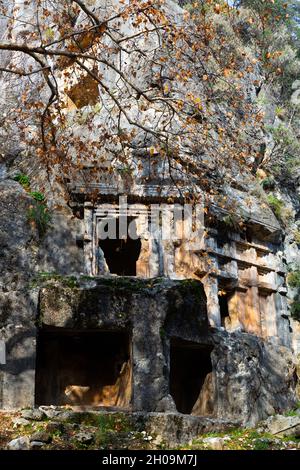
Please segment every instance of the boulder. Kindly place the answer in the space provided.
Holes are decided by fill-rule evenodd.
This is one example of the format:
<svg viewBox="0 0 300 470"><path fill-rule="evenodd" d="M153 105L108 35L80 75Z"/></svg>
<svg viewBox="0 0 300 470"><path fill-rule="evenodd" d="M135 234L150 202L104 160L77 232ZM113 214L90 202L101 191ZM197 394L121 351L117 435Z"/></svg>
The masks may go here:
<svg viewBox="0 0 300 470"><path fill-rule="evenodd" d="M57 417L60 413L59 409L58 411L54 406L48 406L50 407L44 406L40 406L39 409L40 410L50 419L57 418Z"/></svg>
<svg viewBox="0 0 300 470"><path fill-rule="evenodd" d="M9 450L29 450L30 446L30 441L28 437L26 436L22 436L15 439L14 439L8 443L7 448Z"/></svg>
<svg viewBox="0 0 300 470"><path fill-rule="evenodd" d="M15 418L17 419L13 419L13 428L16 428L20 426L24 426L30 424L30 423L27 419L21 418Z"/></svg>
<svg viewBox="0 0 300 470"><path fill-rule="evenodd" d="M64 412L60 412L56 417L56 420L62 422L67 422L72 420L72 418L74 418L76 414L72 411L62 411Z"/></svg>
<svg viewBox="0 0 300 470"><path fill-rule="evenodd" d="M203 443L207 444L211 450L223 450L224 448L225 441L223 438L217 437L209 437L203 439Z"/></svg>
<svg viewBox="0 0 300 470"><path fill-rule="evenodd" d="M261 424L261 429L274 435L281 437L300 437L300 415L290 416L276 415L270 417Z"/></svg>
<svg viewBox="0 0 300 470"><path fill-rule="evenodd" d="M52 441L52 437L51 436L48 432L44 431L40 431L36 432L30 436L30 442L36 441L44 443L49 443Z"/></svg>
<svg viewBox="0 0 300 470"><path fill-rule="evenodd" d="M38 409L26 409L21 412L21 416L27 420L32 420L39 421L43 420L46 416L44 412L42 410Z"/></svg>

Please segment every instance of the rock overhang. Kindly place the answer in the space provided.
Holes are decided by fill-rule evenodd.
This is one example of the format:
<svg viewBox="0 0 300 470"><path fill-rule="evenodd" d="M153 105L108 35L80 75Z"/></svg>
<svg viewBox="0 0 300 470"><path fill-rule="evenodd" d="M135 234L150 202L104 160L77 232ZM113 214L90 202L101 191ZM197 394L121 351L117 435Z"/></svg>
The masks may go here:
<svg viewBox="0 0 300 470"><path fill-rule="evenodd" d="M157 320L163 324L167 318L177 318L177 322L192 323L196 334L203 336L207 335L208 329L208 323L206 307L206 298L203 286L201 282L193 279L189 280L151 279L142 279L131 277L104 276L80 281L74 286L66 286L63 282L55 281L41 288L40 292L38 325L69 328L101 328L105 327L124 328L133 326L137 316L145 322ZM147 304L152 308L152 312L142 309Z"/></svg>

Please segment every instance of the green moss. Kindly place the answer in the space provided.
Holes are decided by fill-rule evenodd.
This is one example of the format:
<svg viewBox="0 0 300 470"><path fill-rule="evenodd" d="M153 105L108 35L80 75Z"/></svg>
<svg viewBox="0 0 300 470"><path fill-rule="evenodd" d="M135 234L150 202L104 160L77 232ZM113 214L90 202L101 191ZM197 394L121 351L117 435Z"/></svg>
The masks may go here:
<svg viewBox="0 0 300 470"><path fill-rule="evenodd" d="M274 436L268 433L263 433L259 432L255 429L234 428L221 432L212 432L201 435L194 439L191 444L182 446L178 449L205 450L209 450L210 448L209 444L204 441L205 438L215 437L223 438L226 436L227 439L223 441L225 450L266 450L270 449L277 450L275 449L285 448L284 443L289 441L292 439L281 438L277 436Z"/></svg>
<svg viewBox="0 0 300 470"><path fill-rule="evenodd" d="M14 180L20 183L25 190L28 190L30 187L30 178L26 175L22 173L18 173L14 178Z"/></svg>
<svg viewBox="0 0 300 470"><path fill-rule="evenodd" d="M130 292L135 292L148 287L153 287L154 284L152 280L134 278L124 277L108 277L104 278L101 278L101 285L104 285L109 287L128 290Z"/></svg>
<svg viewBox="0 0 300 470"><path fill-rule="evenodd" d="M197 300L201 301L203 298L203 292L201 283L198 280L194 279L187 279L180 281L180 283L173 288L177 290L182 294L185 294L187 291L194 296Z"/></svg>
<svg viewBox="0 0 300 470"><path fill-rule="evenodd" d="M79 287L79 283L77 278L74 276L66 276L51 272L40 272L35 275L35 277L31 280L30 284L30 288L34 288L40 286L42 286L52 281L57 281L64 287L74 288Z"/></svg>
<svg viewBox="0 0 300 470"><path fill-rule="evenodd" d="M132 425L126 415L121 413L108 414L83 412L85 413L76 413L71 415L69 422L79 424L80 426L93 427L93 431L95 439L94 446L97 448L104 448L113 446L114 444L128 436L129 432L133 431ZM83 444L74 441L73 444L79 449L91 448L91 445L87 446Z"/></svg>
<svg viewBox="0 0 300 470"><path fill-rule="evenodd" d="M28 194L36 200L36 201L40 201L41 202L45 201L45 197L42 193L38 192L34 191L36 192L31 192Z"/></svg>
<svg viewBox="0 0 300 470"><path fill-rule="evenodd" d="M253 446L253 450L268 450L270 447L273 441L267 438L259 438L257 439L256 439Z"/></svg>
<svg viewBox="0 0 300 470"><path fill-rule="evenodd" d="M123 430L127 430L131 429L129 421L126 415L122 413L118 413L108 414L104 413L84 412L79 413L72 413L68 423L73 423L81 425L97 427L103 430L113 430L118 425L117 427Z"/></svg>
<svg viewBox="0 0 300 470"><path fill-rule="evenodd" d="M268 203L272 209L276 217L281 220L282 216L282 212L284 204L283 201L279 200L277 197L272 194L269 194L267 198Z"/></svg>
<svg viewBox="0 0 300 470"><path fill-rule="evenodd" d="M85 275L81 275L80 278L80 280L86 281L98 279L94 276Z"/></svg>
<svg viewBox="0 0 300 470"><path fill-rule="evenodd" d="M291 417L295 416L299 416L298 412L296 411L298 410L291 410L289 411L285 413L284 412L284 416Z"/></svg>
<svg viewBox="0 0 300 470"><path fill-rule="evenodd" d="M160 331L160 335L161 339L164 339L166 336L166 332L164 328L162 327L161 326L159 333Z"/></svg>

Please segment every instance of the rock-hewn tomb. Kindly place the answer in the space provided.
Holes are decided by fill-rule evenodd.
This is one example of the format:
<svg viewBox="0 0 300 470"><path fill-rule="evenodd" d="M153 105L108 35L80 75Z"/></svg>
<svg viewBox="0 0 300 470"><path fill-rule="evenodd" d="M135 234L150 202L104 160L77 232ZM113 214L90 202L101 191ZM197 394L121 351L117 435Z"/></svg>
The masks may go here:
<svg viewBox="0 0 300 470"><path fill-rule="evenodd" d="M113 188L101 188L98 202L90 202L88 189L84 194L74 182L72 189L74 210L81 214L77 229L66 252L58 251L63 241L51 239L58 256L67 258L71 253L84 275L51 280L41 287L33 286L19 298L20 312L16 308L18 299L13 299L16 319L14 326L4 320L2 330L6 345L6 364L1 365L1 408L14 408L38 405L67 405L105 407L137 411L174 412L253 423L272 413L282 411L292 406L295 399L295 381L292 338L286 302L285 274L279 249L280 230L271 212L268 221L249 216L247 235L235 233L215 222L213 227L208 223L201 244L192 245L190 240L166 240L157 233L151 235L145 221L149 214L149 205L155 201L162 204L162 214L168 208L166 199L151 196L152 187L145 188L142 193L137 185L127 192L127 206L121 210ZM118 229L124 215L133 228L134 238L101 239L98 232L105 213Z"/></svg>
<svg viewBox="0 0 300 470"><path fill-rule="evenodd" d="M0 241L2 250L0 258L0 339L5 348L0 355L0 408L8 409L46 405L64 405L115 409L139 412L168 412L236 421L252 425L269 415L290 409L296 401L296 378L294 360L300 349L300 331L292 323L287 303L286 270L282 248L281 229L271 209L249 190L247 177L240 176L231 187L219 188L232 203L247 230L239 230L219 202L210 200L209 213L203 210L202 236L186 235L185 223L174 219L175 208L184 203L174 181L181 173L174 172L172 182L161 160L148 152L154 142L141 132L131 142L130 167L115 168L114 176L103 169L112 167L113 157L104 151L107 162L86 162L80 174L92 172L98 178L69 178L68 185L70 199L67 204L58 197L53 206L61 206L53 214L52 224L43 239L36 241L36 231L29 225L27 214L33 198L16 182L8 178L0 183ZM79 118L76 112L97 105L99 89L84 76L67 86L62 76L59 88L66 96L66 113ZM137 107L129 110L149 124L161 119L158 111L150 107L143 111ZM109 219L115 228L114 239L101 237L104 219ZM99 69L109 84L115 83L115 74L101 65ZM153 86L151 73L146 74L142 64L139 73L145 82L145 89ZM130 58L120 54L115 57L130 74ZM95 113L94 128L105 119L106 102L102 114ZM41 272L52 273L44 283L32 279ZM179 237L165 237L166 230L175 226ZM91 132L82 123L75 128L84 135ZM124 226L131 231L131 237L120 235L120 227ZM159 209L155 225L150 210L156 205ZM78 93L79 87L90 89L91 95ZM171 2L166 3L179 15L181 10ZM77 77L71 65L66 75ZM126 87L120 88L119 93L125 93Z"/></svg>

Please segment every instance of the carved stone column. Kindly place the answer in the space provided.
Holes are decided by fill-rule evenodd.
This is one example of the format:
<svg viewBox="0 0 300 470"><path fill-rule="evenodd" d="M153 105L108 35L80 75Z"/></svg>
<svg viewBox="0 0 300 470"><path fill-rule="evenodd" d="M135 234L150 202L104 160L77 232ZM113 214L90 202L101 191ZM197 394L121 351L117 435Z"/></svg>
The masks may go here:
<svg viewBox="0 0 300 470"><path fill-rule="evenodd" d="M259 299L260 306L261 320L262 336L265 338L277 336L276 312L275 297L274 293L265 293L261 292Z"/></svg>
<svg viewBox="0 0 300 470"><path fill-rule="evenodd" d="M229 297L228 304L229 318L225 318L225 326L226 330L230 331L234 331L240 329L245 329L246 303L246 290L238 287L230 298Z"/></svg>
<svg viewBox="0 0 300 470"><path fill-rule="evenodd" d="M91 206L85 206L84 211L84 234L83 238L84 246L84 260L85 264L84 269L87 275L96 275L93 256L93 212Z"/></svg>
<svg viewBox="0 0 300 470"><path fill-rule="evenodd" d="M211 327L221 327L221 319L219 302L218 293L219 288L218 287L218 278L208 275L204 276L201 280L203 284L207 299L207 310L209 323Z"/></svg>
<svg viewBox="0 0 300 470"><path fill-rule="evenodd" d="M246 309L245 328L247 332L255 334L261 337L261 323L260 308L258 286L258 274L257 269L254 265L249 269L248 288L246 298Z"/></svg>

